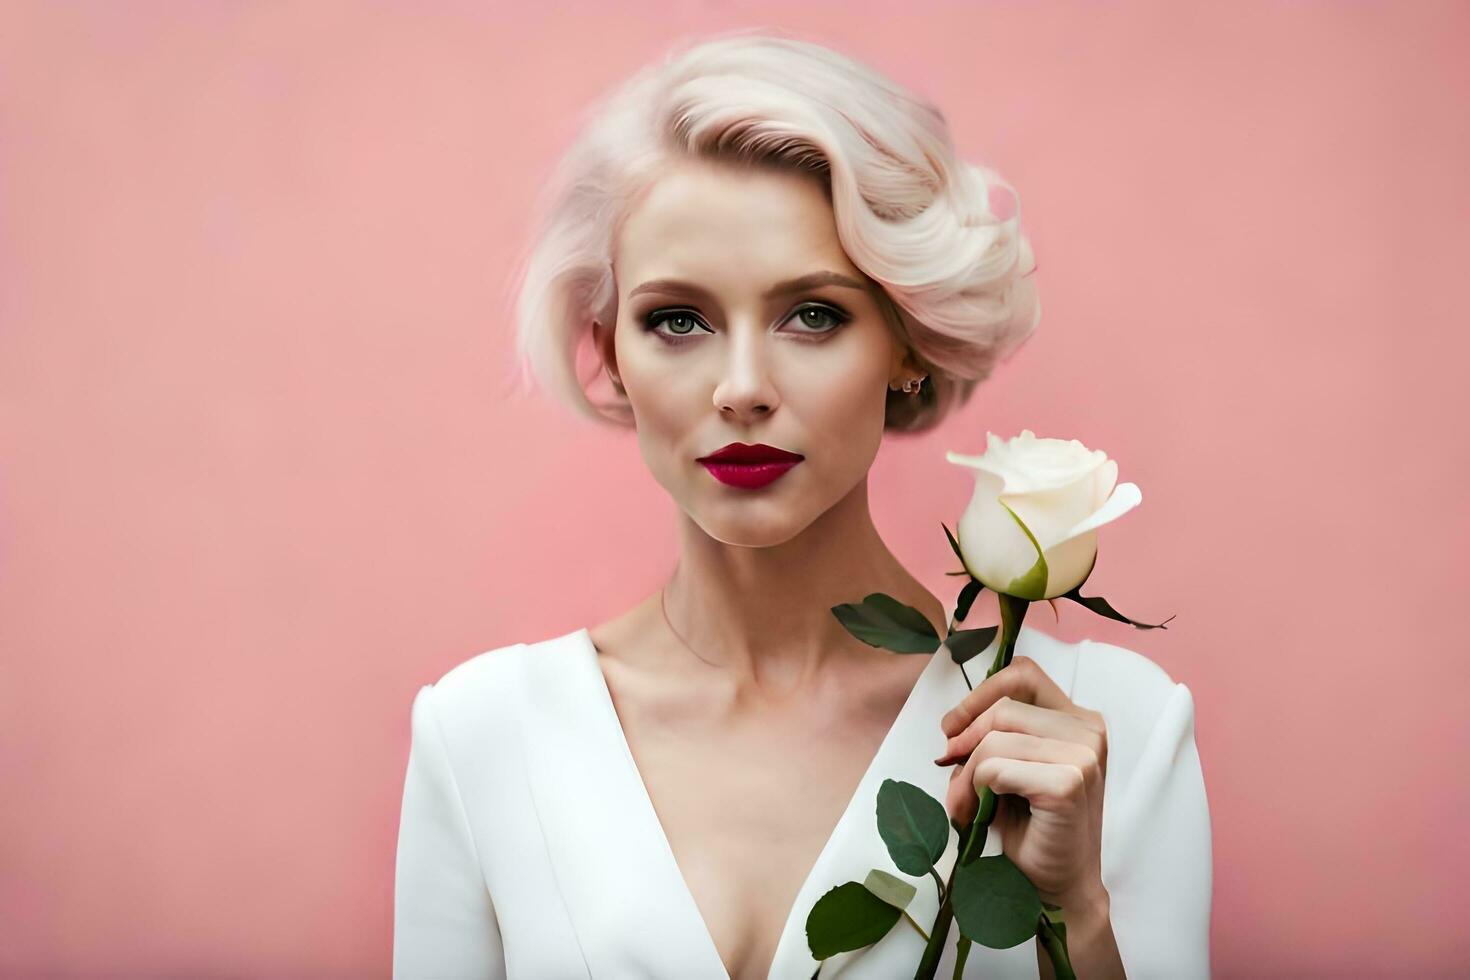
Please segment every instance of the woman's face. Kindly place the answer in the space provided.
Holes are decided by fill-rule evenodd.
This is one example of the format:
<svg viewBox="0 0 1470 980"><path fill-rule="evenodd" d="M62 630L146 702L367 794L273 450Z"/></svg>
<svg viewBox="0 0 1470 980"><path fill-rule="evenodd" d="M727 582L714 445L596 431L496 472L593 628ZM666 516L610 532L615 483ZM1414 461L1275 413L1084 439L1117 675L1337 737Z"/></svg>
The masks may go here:
<svg viewBox="0 0 1470 980"><path fill-rule="evenodd" d="M628 212L615 245L613 264L618 297L616 330L595 329L603 359L631 402L640 449L650 470L686 513L716 540L747 546L768 546L787 541L862 483L881 442L888 385L906 378L903 352L878 303L879 288L850 262L839 242L834 217L817 177L788 172L738 169L719 163L685 160L659 178ZM733 442L770 445L805 457L774 481L753 490L721 482L698 460Z"/></svg>

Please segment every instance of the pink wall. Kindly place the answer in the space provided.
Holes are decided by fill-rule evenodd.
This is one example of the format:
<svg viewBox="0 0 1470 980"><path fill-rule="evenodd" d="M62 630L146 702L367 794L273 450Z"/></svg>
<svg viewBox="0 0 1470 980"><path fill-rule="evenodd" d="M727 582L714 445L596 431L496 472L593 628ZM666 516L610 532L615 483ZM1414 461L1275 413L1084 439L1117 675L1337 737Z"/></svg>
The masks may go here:
<svg viewBox="0 0 1470 980"><path fill-rule="evenodd" d="M899 555L937 590L953 562L938 527L968 500L969 478L941 454L983 449L985 429L1078 438L1115 456L1146 502L1106 534L1094 589L1140 619L1178 615L1168 632L1140 633L1069 608L1031 620L1069 639L1093 636L1146 652L1192 688L1215 833L1214 962L1218 976L1466 973L1466 605L1470 439L1449 420L1467 413L1465 288L1470 247L1470 8L1463 4L939 4L586 3L534 14L527 4L6 4L0 12L0 466L0 974L386 975L391 941L392 863L413 693L453 664L490 647L549 636L610 615L650 590L673 556L671 511L627 437L609 435L510 388L504 274L525 229L527 194L587 100L683 35L742 25L775 25L848 48L937 100L965 153L991 162L1018 185L1041 266L1044 323L1037 337L938 435L885 447L873 476L877 520ZM610 472L595 495L585 488L589 466Z"/></svg>

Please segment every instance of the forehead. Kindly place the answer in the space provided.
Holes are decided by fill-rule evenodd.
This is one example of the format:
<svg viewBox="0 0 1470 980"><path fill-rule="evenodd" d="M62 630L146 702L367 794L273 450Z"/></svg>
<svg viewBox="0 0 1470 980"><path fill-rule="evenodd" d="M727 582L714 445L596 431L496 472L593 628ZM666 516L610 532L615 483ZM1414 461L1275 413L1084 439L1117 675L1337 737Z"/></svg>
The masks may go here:
<svg viewBox="0 0 1470 980"><path fill-rule="evenodd" d="M621 293L648 278L697 278L706 282L757 285L821 268L846 272L863 279L842 248L824 188L816 175L684 159L668 166L629 210L614 244L614 264Z"/></svg>

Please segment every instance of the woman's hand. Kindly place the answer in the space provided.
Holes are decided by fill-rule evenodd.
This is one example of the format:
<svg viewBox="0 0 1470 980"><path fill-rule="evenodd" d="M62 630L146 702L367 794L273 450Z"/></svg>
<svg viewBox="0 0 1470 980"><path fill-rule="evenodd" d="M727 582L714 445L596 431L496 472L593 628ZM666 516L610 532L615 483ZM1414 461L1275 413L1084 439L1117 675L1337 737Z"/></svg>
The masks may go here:
<svg viewBox="0 0 1470 980"><path fill-rule="evenodd" d="M1003 852L1037 888L1043 899L1066 908L1103 893L1100 865L1103 798L1107 750L1106 727L1102 714L1075 705L1032 658L1014 656L1011 663L980 683L941 719L941 728L949 738L946 754L935 762L947 766L964 759L964 765L952 773L945 807L953 820L966 826L978 810L978 793L988 785L998 798L992 827L1001 834Z"/></svg>

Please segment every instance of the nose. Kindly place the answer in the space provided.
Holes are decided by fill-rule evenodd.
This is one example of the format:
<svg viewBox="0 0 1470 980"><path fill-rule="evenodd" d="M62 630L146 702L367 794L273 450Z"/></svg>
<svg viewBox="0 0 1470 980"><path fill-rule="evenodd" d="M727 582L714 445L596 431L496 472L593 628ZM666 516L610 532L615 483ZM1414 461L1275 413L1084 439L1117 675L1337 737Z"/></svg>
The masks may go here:
<svg viewBox="0 0 1470 980"><path fill-rule="evenodd" d="M769 416L777 406L779 397L767 365L762 330L727 332L726 356L720 378L713 392L714 405L724 416L733 421L747 422Z"/></svg>

